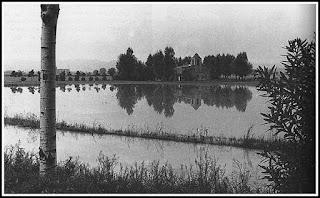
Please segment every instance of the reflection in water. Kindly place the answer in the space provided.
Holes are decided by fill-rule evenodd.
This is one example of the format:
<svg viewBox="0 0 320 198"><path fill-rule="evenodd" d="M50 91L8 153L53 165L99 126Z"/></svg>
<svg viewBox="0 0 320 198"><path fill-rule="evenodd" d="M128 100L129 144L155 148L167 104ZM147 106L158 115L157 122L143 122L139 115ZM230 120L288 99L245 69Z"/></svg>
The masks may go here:
<svg viewBox="0 0 320 198"><path fill-rule="evenodd" d="M35 87L28 87L29 92L33 94L35 93Z"/></svg>
<svg viewBox="0 0 320 198"><path fill-rule="evenodd" d="M191 106L196 110L203 104L220 108L231 108L235 107L239 112L246 112L247 104L252 98L252 93L246 86L228 86L224 85L206 86L184 85L149 84L144 85L124 84L117 84L110 86L110 91L117 90L116 96L119 106L127 111L128 116L132 114L135 106L138 101L145 98L149 106L154 108L157 113L166 115L164 117L172 117L174 113L174 104L182 102ZM101 90L106 90L106 84L102 84L101 89L99 84L89 84L89 89L90 91L92 86L98 94ZM13 93L17 92L22 93L22 87L10 87ZM73 91L71 87L66 88L65 85L58 86L64 93L66 89L69 92ZM75 84L74 87L78 93L81 89L79 84ZM30 91L33 95L35 91L35 87L28 87L29 93ZM82 84L82 91L86 91L86 85Z"/></svg>
<svg viewBox="0 0 320 198"><path fill-rule="evenodd" d="M80 85L78 84L73 85L75 86L77 92L81 91L80 90Z"/></svg>
<svg viewBox="0 0 320 198"><path fill-rule="evenodd" d="M61 85L60 88L61 91L65 92L66 88L66 86L65 85Z"/></svg>
<svg viewBox="0 0 320 198"><path fill-rule="evenodd" d="M177 102L183 102L192 106L196 110L202 105L202 101L206 105L211 106L215 106L219 108L229 108L234 107L241 112L245 112L248 103L252 98L252 92L247 87L241 86L218 86L220 85L212 86L174 85L159 85L150 84L146 85L114 85L117 89L117 98L121 107L127 111L129 115L133 113L133 109L138 100L145 97L148 105L153 107L155 111L160 114L164 113L165 117L171 117L174 113L173 105Z"/></svg>
<svg viewBox="0 0 320 198"><path fill-rule="evenodd" d="M14 93L22 93L23 89L20 87L13 86L11 87L10 88L13 94Z"/></svg>

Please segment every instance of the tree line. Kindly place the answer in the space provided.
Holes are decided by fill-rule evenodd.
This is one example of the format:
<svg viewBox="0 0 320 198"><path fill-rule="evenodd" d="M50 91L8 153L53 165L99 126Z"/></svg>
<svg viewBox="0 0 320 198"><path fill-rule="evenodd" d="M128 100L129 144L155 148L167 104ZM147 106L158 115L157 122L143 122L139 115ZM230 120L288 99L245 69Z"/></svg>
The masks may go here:
<svg viewBox="0 0 320 198"><path fill-rule="evenodd" d="M120 54L117 61L114 79L117 80L150 81L173 81L178 78L175 71L176 67L190 64L192 57L190 56L176 58L174 48L167 46L164 51L160 50L153 54L149 54L145 63L137 59L134 54L133 49L129 47L126 53ZM252 73L253 66L248 60L246 52L241 52L236 56L229 54L225 54L209 55L203 58L203 66L207 68L210 72L210 79L217 79L221 77L229 78L233 75L240 79L243 79L247 76ZM195 80L190 75L186 69L186 72L182 74L185 80Z"/></svg>

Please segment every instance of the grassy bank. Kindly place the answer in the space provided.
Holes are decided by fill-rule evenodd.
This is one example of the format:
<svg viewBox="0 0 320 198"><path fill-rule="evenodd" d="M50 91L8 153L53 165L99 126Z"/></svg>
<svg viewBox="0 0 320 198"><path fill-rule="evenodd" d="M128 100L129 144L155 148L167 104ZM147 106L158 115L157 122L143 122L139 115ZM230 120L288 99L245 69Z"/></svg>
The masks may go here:
<svg viewBox="0 0 320 198"><path fill-rule="evenodd" d="M249 173L241 168L229 177L226 177L222 168L216 164L216 160L206 157L198 159L194 168L193 167L181 166L181 174L175 174L170 164L159 165L159 161L154 161L148 166L143 163L128 167L124 167L118 163L116 157L110 158L101 154L98 157L99 165L94 168L90 168L77 160L71 158L58 163L56 175L45 178L39 176L39 158L38 154L28 153L17 145L5 150L4 156L4 192L12 194L17 193L73 193L77 194L84 193L154 193L177 193L181 194L194 193L200 194L219 193L269 193L272 189L256 184L251 184L248 182L250 177ZM114 170L117 165L121 166L119 171Z"/></svg>
<svg viewBox="0 0 320 198"><path fill-rule="evenodd" d="M69 124L64 121L56 123L56 129L63 131L68 131L80 133L99 134L109 134L123 136L135 137L151 139L156 139L160 140L181 142L205 144L228 146L262 150L266 148L272 150L276 150L280 149L286 143L279 139L275 137L263 138L258 138L254 137L251 133L251 128L249 128L247 134L242 137L238 138L233 137L213 136L208 135L205 129L201 131L196 134L189 135L169 133L159 130L152 131L148 129L144 130L109 130L105 128L100 125L96 126L89 126L82 124ZM40 129L40 122L38 118L34 115L23 116L21 115L16 115L13 117L4 116L4 125L11 125L20 127L24 127L36 129Z"/></svg>

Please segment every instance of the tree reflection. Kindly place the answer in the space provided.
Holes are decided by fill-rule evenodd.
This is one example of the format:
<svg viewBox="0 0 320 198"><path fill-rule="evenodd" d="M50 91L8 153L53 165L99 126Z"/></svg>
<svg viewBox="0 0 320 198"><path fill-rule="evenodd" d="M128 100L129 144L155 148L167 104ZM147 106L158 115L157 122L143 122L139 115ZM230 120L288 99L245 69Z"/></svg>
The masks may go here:
<svg viewBox="0 0 320 198"><path fill-rule="evenodd" d="M81 91L80 90L80 85L78 84L74 84L75 87L77 92Z"/></svg>
<svg viewBox="0 0 320 198"><path fill-rule="evenodd" d="M100 88L96 86L96 87L93 88L95 89L97 93L100 91Z"/></svg>
<svg viewBox="0 0 320 198"><path fill-rule="evenodd" d="M61 91L65 92L66 88L66 86L64 85L62 85L59 87Z"/></svg>
<svg viewBox="0 0 320 198"><path fill-rule="evenodd" d="M157 113L162 114L162 113L167 117L172 117L175 111L173 107L176 102L183 102L192 106L196 111L203 103L209 106L215 106L219 108L230 108L235 107L238 111L243 112L246 110L247 104L252 98L252 93L247 87L241 86L234 87L228 86L205 86L183 85L161 85L149 84L147 85L114 85L117 89L117 98L121 107L126 110L129 115L133 114L133 110L136 103L143 98L145 98L149 106L152 106Z"/></svg>
<svg viewBox="0 0 320 198"><path fill-rule="evenodd" d="M233 90L231 86L212 86L208 92L204 93L203 97L203 101L205 105L211 106L215 106L221 108L228 108L235 107L238 111L243 112L246 110L247 103L252 99L252 93L247 87L241 86L237 86Z"/></svg>
<svg viewBox="0 0 320 198"><path fill-rule="evenodd" d="M248 101L250 101L252 98L252 93L248 88L240 86L241 87L236 87L236 89L234 91L235 94L234 101L235 106L238 111L244 112L246 109Z"/></svg>
<svg viewBox="0 0 320 198"><path fill-rule="evenodd" d="M119 106L127 111L128 115L130 115L133 113L133 109L137 101L136 93L134 85L116 85L117 91L116 96L118 100Z"/></svg>
<svg viewBox="0 0 320 198"><path fill-rule="evenodd" d="M28 87L29 92L33 94L35 93L35 87L31 86L32 87Z"/></svg>
<svg viewBox="0 0 320 198"><path fill-rule="evenodd" d="M18 87L12 86L14 87L10 87L10 88L13 94L14 93L22 93L23 91L24 90L20 87Z"/></svg>

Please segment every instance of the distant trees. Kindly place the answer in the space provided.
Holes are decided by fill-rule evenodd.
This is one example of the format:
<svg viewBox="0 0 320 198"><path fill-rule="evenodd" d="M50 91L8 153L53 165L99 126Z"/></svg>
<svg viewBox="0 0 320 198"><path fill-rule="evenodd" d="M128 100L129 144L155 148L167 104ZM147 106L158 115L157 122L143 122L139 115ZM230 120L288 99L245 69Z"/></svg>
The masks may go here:
<svg viewBox="0 0 320 198"><path fill-rule="evenodd" d="M113 67L108 69L108 74L113 77L114 77L115 73L116 73L116 69Z"/></svg>
<svg viewBox="0 0 320 198"><path fill-rule="evenodd" d="M80 75L80 71L78 71L77 70L76 75L74 79L75 81L79 81Z"/></svg>
<svg viewBox="0 0 320 198"><path fill-rule="evenodd" d="M161 50L157 51L153 56L153 58L154 70L155 78L161 80L163 79L163 75L164 71L163 73L164 68L163 68L165 63L164 62L164 55L162 51Z"/></svg>
<svg viewBox="0 0 320 198"><path fill-rule="evenodd" d="M98 70L94 70L93 73L93 75L97 76L95 75L100 75Z"/></svg>
<svg viewBox="0 0 320 198"><path fill-rule="evenodd" d="M203 61L204 66L210 69L210 75L211 79L216 79L220 77L222 75L226 78L231 76L232 72L231 67L231 62L236 58L232 55L228 54L227 55L223 54L222 55L218 54L216 56L212 55L206 56Z"/></svg>
<svg viewBox="0 0 320 198"><path fill-rule="evenodd" d="M10 75L10 76L15 77L20 77L24 74L21 73L23 72L19 70L18 72L17 72L13 70Z"/></svg>
<svg viewBox="0 0 320 198"><path fill-rule="evenodd" d="M28 74L27 76L29 77L33 77L34 75L34 70L32 69Z"/></svg>
<svg viewBox="0 0 320 198"><path fill-rule="evenodd" d="M232 73L231 64L232 62L235 58L235 56L228 54L223 54L222 56L220 71L222 76L223 74L224 78L230 77Z"/></svg>
<svg viewBox="0 0 320 198"><path fill-rule="evenodd" d="M223 55L217 54L216 56L212 55L211 55L204 57L203 62L204 66L210 69L210 75L211 79L216 79L221 77L219 76L224 76L224 78L230 77L233 74L243 79L249 74L252 72L252 65L248 60L246 52L241 52L236 57L232 55L228 54L221 54Z"/></svg>
<svg viewBox="0 0 320 198"><path fill-rule="evenodd" d="M153 55L149 54L146 64L136 58L133 54L133 50L129 47L126 54L120 54L116 67L118 71L118 78L122 80L153 80L157 79L162 80L172 80L174 76L174 70L176 63L175 64L174 52L173 48L169 47L165 47L165 54L160 50Z"/></svg>
<svg viewBox="0 0 320 198"><path fill-rule="evenodd" d="M16 74L15 70L13 70L10 75L11 77L15 77L16 75Z"/></svg>
<svg viewBox="0 0 320 198"><path fill-rule="evenodd" d="M188 64L192 63L191 62L191 56L186 56L186 57L182 59L181 57L175 59L177 67L178 66L182 66Z"/></svg>
<svg viewBox="0 0 320 198"><path fill-rule="evenodd" d="M164 53L163 54L162 50L158 50L154 55L149 54L149 55L146 62L146 72L148 75L148 80L161 80L170 81L174 79L174 75L175 73L174 71L177 64L177 59L173 56L175 56L175 53L173 48L169 46L167 46L164 51Z"/></svg>
<svg viewBox="0 0 320 198"><path fill-rule="evenodd" d="M106 75L106 69L104 68L100 68L99 72L101 76L102 75Z"/></svg>
<svg viewBox="0 0 320 198"><path fill-rule="evenodd" d="M125 80L150 80L171 81L176 79L176 75L175 68L178 66L187 65L191 63L192 56L189 56L176 58L173 47L167 46L164 51L160 50L153 54L149 54L145 63L137 59L133 53L133 49L129 47L125 53L119 55L115 70L111 68L107 71L114 79ZM242 79L252 72L252 64L248 60L246 52L241 52L236 56L229 54L221 54L205 56L203 60L203 65L210 70L210 75L211 79L216 79L222 76L225 78L229 78L233 75L239 76ZM184 79L191 79L190 75L190 71L186 71L184 75ZM96 75L97 70L93 71Z"/></svg>
<svg viewBox="0 0 320 198"><path fill-rule="evenodd" d="M120 54L117 62L116 67L118 71L119 75L120 78L126 80L134 80L134 71L137 61L136 57L133 55L133 51L130 47L126 50L128 51L124 54Z"/></svg>
<svg viewBox="0 0 320 198"><path fill-rule="evenodd" d="M164 54L165 52L164 59L164 74L163 76L166 81L172 81L174 78L174 70L176 66L175 57L174 58L175 54L174 49L171 47L167 46L165 49Z"/></svg>
<svg viewBox="0 0 320 198"><path fill-rule="evenodd" d="M246 52L242 52L237 55L236 59L233 60L231 64L231 70L233 71L232 73L239 77L243 79L246 76L252 72L252 64L248 62L248 60Z"/></svg>
<svg viewBox="0 0 320 198"><path fill-rule="evenodd" d="M187 68L188 69L184 69L182 72L181 77L183 81L190 81L194 80L194 77L193 77L191 69Z"/></svg>
<svg viewBox="0 0 320 198"><path fill-rule="evenodd" d="M65 81L65 75L66 77L65 71L64 71L60 73L59 76L60 81Z"/></svg>

